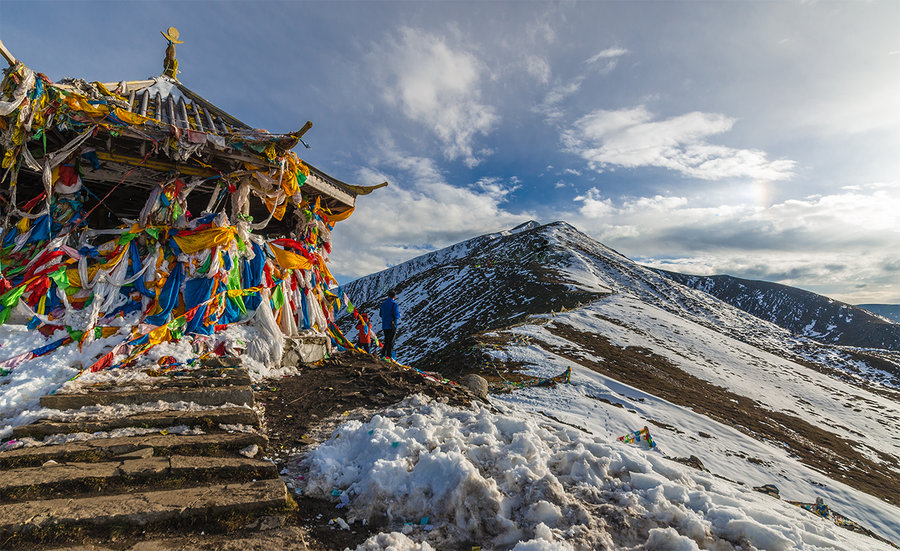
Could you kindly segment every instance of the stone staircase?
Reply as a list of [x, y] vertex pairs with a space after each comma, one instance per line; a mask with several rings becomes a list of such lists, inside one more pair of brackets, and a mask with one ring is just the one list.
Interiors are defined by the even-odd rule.
[[[165, 402], [150, 410], [122, 416], [105, 415], [69, 421], [42, 420], [14, 429], [14, 439], [30, 443], [39, 441], [44, 445], [29, 445], [0, 452], [0, 549], [32, 549], [39, 546], [156, 533], [163, 534], [176, 527], [242, 526], [263, 515], [286, 511], [292, 502], [273, 462], [259, 459], [268, 442], [261, 431], [248, 372], [238, 362], [216, 361], [201, 368], [154, 377], [149, 382], [93, 385], [83, 393], [56, 394], [40, 398], [42, 407], [72, 411], [87, 406], [128, 406]], [[196, 411], [177, 410], [170, 406], [178, 402], [192, 402], [204, 408]]]

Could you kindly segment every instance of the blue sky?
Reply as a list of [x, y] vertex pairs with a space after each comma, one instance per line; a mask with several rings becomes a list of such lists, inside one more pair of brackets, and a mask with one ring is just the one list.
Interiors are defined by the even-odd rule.
[[307, 119], [315, 122], [300, 157], [350, 183], [372, 184], [387, 180], [392, 185], [360, 200], [354, 216], [336, 227], [332, 267], [343, 282], [466, 238], [529, 221], [565, 220], [638, 262], [689, 273], [721, 273], [794, 285], [852, 303], [900, 302], [900, 1], [676, 2], [54, 2], [1, 0], [0, 37], [16, 57], [55, 80], [70, 76], [106, 82], [161, 74], [165, 42], [159, 31], [175, 25], [185, 43], [177, 47], [181, 81], [248, 124], [275, 132], [297, 130]]

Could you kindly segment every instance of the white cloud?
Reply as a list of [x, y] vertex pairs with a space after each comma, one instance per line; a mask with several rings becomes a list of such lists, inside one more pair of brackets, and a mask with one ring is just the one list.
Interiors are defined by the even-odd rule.
[[575, 196], [574, 202], [581, 202], [582, 206], [579, 210], [582, 219], [593, 220], [607, 217], [611, 215], [615, 212], [611, 199], [602, 197], [599, 191], [595, 188], [591, 188], [585, 195]]
[[567, 168], [563, 170], [563, 173], [566, 174], [577, 176], [581, 176], [583, 172], [577, 171], [579, 170], [568, 168]]
[[533, 213], [513, 213], [502, 207], [519, 185], [518, 178], [483, 178], [466, 187], [457, 187], [448, 183], [434, 161], [428, 158], [412, 156], [396, 149], [389, 137], [382, 137], [383, 149], [372, 160], [376, 166], [360, 169], [357, 181], [363, 184], [372, 184], [387, 180], [390, 185], [360, 199], [355, 212], [349, 219], [338, 224], [333, 233], [335, 242], [331, 266], [334, 272], [344, 277], [356, 278], [375, 272], [428, 252], [481, 234], [510, 228], [535, 217]]
[[534, 111], [543, 115], [550, 121], [559, 120], [564, 116], [565, 112], [561, 105], [566, 99], [579, 91], [585, 77], [581, 76], [565, 84], [557, 83], [548, 91], [543, 100], [539, 105], [535, 107]]
[[730, 130], [736, 121], [722, 114], [693, 112], [662, 120], [654, 120], [654, 116], [643, 105], [634, 108], [612, 111], [596, 110], [576, 121], [572, 127], [563, 132], [563, 141], [568, 151], [576, 153], [586, 160], [590, 168], [601, 172], [615, 166], [630, 168], [643, 167], [660, 167], [679, 172], [686, 176], [708, 180], [719, 180], [731, 178], [748, 178], [760, 180], [783, 180], [792, 176], [795, 163], [790, 160], [769, 160], [765, 152], [759, 150], [739, 149], [707, 143], [707, 138]]
[[574, 216], [591, 226], [604, 239], [615, 238], [621, 227], [640, 227], [639, 237], [650, 247], [664, 247], [657, 252], [645, 252], [641, 254], [658, 254], [671, 246], [710, 248], [724, 248], [777, 249], [799, 251], [814, 248], [818, 250], [893, 246], [900, 238], [900, 184], [861, 185], [858, 190], [843, 190], [832, 194], [811, 196], [801, 199], [791, 199], [765, 207], [749, 203], [727, 204], [705, 204], [702, 199], [673, 196], [632, 197], [620, 201], [615, 205], [595, 187], [574, 199], [580, 206]]
[[764, 279], [805, 288], [853, 303], [900, 301], [900, 253], [896, 246], [900, 239], [900, 183], [878, 183], [848, 187], [835, 193], [785, 201], [766, 207], [749, 204], [704, 204], [702, 200], [676, 196], [635, 197], [615, 202], [594, 188], [575, 198], [577, 211], [564, 214], [565, 218], [602, 242], [638, 260], [662, 268], [705, 275], [723, 273], [754, 279]]
[[525, 58], [525, 64], [526, 72], [537, 80], [540, 84], [546, 84], [549, 82], [551, 71], [549, 63], [544, 59], [535, 55], [527, 55]]
[[586, 60], [586, 63], [591, 64], [595, 63], [602, 59], [613, 59], [629, 53], [627, 49], [616, 47], [611, 47], [613, 48], [608, 48], [601, 51]]
[[402, 28], [397, 37], [388, 39], [385, 44], [377, 46], [369, 57], [370, 64], [382, 89], [382, 95], [386, 102], [399, 108], [409, 118], [430, 128], [440, 141], [444, 155], [451, 160], [461, 158], [468, 167], [475, 167], [481, 160], [476, 153], [474, 143], [477, 135], [487, 135], [499, 119], [494, 108], [480, 102], [481, 85], [486, 69], [474, 54], [461, 49], [455, 49], [442, 37], [411, 28]]
[[627, 49], [616, 47], [611, 47], [601, 51], [586, 60], [585, 63], [592, 65], [597, 64], [600, 60], [605, 60], [605, 64], [599, 69], [600, 74], [606, 75], [612, 72], [617, 65], [619, 58], [620, 57], [629, 53]]
[[560, 17], [560, 14], [548, 6], [546, 13], [542, 14], [538, 20], [526, 25], [525, 30], [525, 34], [528, 38], [530, 44], [541, 43], [551, 44], [556, 41], [556, 32], [553, 25], [547, 20], [552, 17]]
[[[570, 97], [579, 91], [590, 73], [598, 73], [602, 75], [607, 75], [615, 69], [619, 57], [628, 53], [628, 50], [617, 47], [612, 47], [601, 51], [586, 60], [585, 64], [593, 66], [591, 69], [584, 71], [566, 82], [557, 80], [547, 93], [541, 103], [534, 108], [535, 112], [542, 114], [550, 121], [557, 121], [564, 117], [565, 112], [562, 104]], [[604, 65], [598, 68], [596, 63], [601, 60], [607, 60]], [[549, 80], [550, 69], [548, 64], [547, 70], [548, 79], [543, 81], [546, 85]]]
[[491, 199], [499, 203], [508, 199], [508, 195], [520, 188], [518, 177], [513, 177], [506, 179], [495, 177], [483, 177], [474, 183], [471, 188]]

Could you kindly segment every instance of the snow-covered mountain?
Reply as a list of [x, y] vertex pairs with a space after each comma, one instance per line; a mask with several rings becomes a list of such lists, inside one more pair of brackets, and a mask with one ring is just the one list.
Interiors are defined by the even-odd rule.
[[891, 323], [875, 310], [850, 305], [805, 290], [770, 282], [743, 279], [727, 275], [700, 276], [657, 270], [661, 274], [687, 286], [709, 293], [717, 298], [753, 315], [771, 322], [796, 334], [824, 342], [858, 347], [900, 350], [900, 324]]
[[574, 308], [605, 296], [628, 295], [702, 326], [708, 327], [761, 349], [799, 362], [820, 361], [839, 370], [838, 376], [865, 384], [874, 379], [900, 388], [900, 352], [876, 348], [827, 346], [731, 306], [703, 291], [692, 289], [635, 262], [594, 240], [563, 221], [541, 226], [531, 221], [510, 231], [483, 235], [422, 256], [347, 284], [345, 290], [358, 308], [377, 318], [378, 307], [388, 289], [397, 292], [402, 314], [396, 347], [403, 361], [440, 370], [440, 363], [448, 363], [447, 369], [454, 369], [470, 355], [473, 335], [488, 330], [508, 327], [533, 315]]
[[[671, 519], [644, 502], [645, 492], [661, 486], [633, 480], [626, 485], [643, 498], [607, 495], [607, 499], [637, 499], [625, 519], [650, 515], [653, 527], [667, 526], [680, 547], [650, 546], [652, 527], [626, 522], [631, 537], [617, 531], [610, 541], [625, 548], [644, 540], [646, 549], [888, 549], [868, 537], [848, 544], [842, 530], [813, 515], [795, 517], [784, 512], [781, 500], [757, 507], [759, 496], [749, 488], [764, 484], [776, 484], [783, 499], [811, 502], [820, 497], [841, 513], [896, 541], [900, 538], [900, 352], [823, 344], [786, 330], [635, 263], [563, 222], [541, 226], [529, 224], [512, 231], [481, 236], [352, 282], [344, 288], [358, 308], [376, 314], [385, 291], [395, 289], [402, 314], [396, 349], [401, 361], [452, 377], [474, 370], [496, 381], [515, 380], [520, 376], [549, 377], [572, 367], [572, 384], [518, 389], [505, 397], [492, 399], [582, 432], [589, 439], [614, 442], [617, 437], [648, 426], [658, 446], [646, 454], [688, 462], [703, 469], [731, 489], [713, 499], [743, 512], [722, 524], [719, 512], [689, 506], [714, 541], [693, 536], [676, 511]], [[728, 534], [744, 521], [760, 529]], [[637, 469], [659, 474], [661, 468], [643, 466]]]

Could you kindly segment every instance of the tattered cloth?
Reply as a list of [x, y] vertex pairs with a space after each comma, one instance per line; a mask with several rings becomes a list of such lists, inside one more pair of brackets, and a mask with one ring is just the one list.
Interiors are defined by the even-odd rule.
[[643, 441], [647, 444], [649, 449], [655, 448], [656, 444], [650, 434], [649, 428], [645, 426], [643, 429], [618, 437], [617, 440], [626, 443], [635, 443]]
[[[143, 131], [150, 119], [121, 109], [128, 103], [99, 83], [77, 87], [57, 85], [20, 63], [7, 70], [0, 91], [0, 145], [3, 150], [1, 183], [10, 182], [0, 237], [0, 324], [8, 322], [14, 311], [25, 315], [29, 327], [51, 338], [51, 343], [11, 358], [0, 358], [1, 377], [26, 361], [74, 343], [81, 345], [118, 334], [122, 338], [89, 366], [92, 371], [129, 365], [157, 344], [189, 336], [205, 338], [231, 324], [253, 319], [272, 336], [310, 331], [346, 341], [333, 323], [335, 313], [344, 306], [353, 313], [353, 306], [328, 269], [327, 258], [335, 216], [323, 203], [300, 194], [310, 170], [288, 147], [294, 138], [258, 133], [217, 134], [214, 141], [259, 157], [258, 165], [248, 163], [232, 173], [186, 182], [175, 176], [161, 174], [137, 220], [106, 231], [87, 228], [81, 192], [88, 192], [76, 168], [80, 162], [96, 163], [96, 151], [83, 145], [102, 128], [113, 138], [126, 133], [149, 141], [153, 152], [162, 147], [191, 148], [201, 144], [203, 136], [155, 120], [153, 125], [170, 133], [164, 144]], [[16, 195], [18, 174], [23, 165], [41, 174], [44, 191], [18, 209]], [[282, 219], [288, 206], [296, 210], [297, 226], [290, 238], [268, 240], [252, 232], [263, 229], [271, 218]], [[205, 212], [194, 217], [187, 207], [187, 196], [204, 182], [217, 185]], [[247, 214], [252, 193], [268, 206], [270, 218], [255, 223]], [[46, 152], [46, 131], [75, 137], [56, 152]], [[132, 315], [137, 321], [128, 329], [114, 319]], [[221, 198], [231, 196], [231, 212], [217, 206]]]
[[571, 384], [571, 367], [569, 367], [562, 373], [555, 376], [543, 378], [531, 378], [530, 380], [516, 381], [502, 381], [489, 384], [489, 392], [496, 393], [508, 393], [514, 390], [540, 386], [553, 388], [558, 384]]
[[822, 503], [811, 503], [787, 500], [787, 502], [810, 512], [824, 518], [829, 519], [835, 524], [849, 530], [864, 534], [875, 539], [888, 544], [896, 548], [900, 548], [897, 544], [883, 537], [845, 516], [830, 509], [829, 505]]

